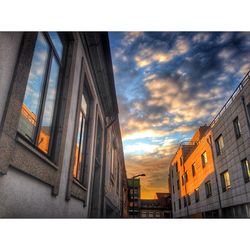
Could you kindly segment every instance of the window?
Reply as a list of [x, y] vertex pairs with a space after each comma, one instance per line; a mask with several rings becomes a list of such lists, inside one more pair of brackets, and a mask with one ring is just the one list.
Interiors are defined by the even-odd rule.
[[215, 140], [215, 144], [217, 156], [221, 155], [222, 151], [224, 147], [224, 143], [222, 135], [221, 135]]
[[204, 167], [205, 167], [208, 161], [207, 159], [207, 155], [206, 151], [201, 155], [202, 165]]
[[62, 65], [63, 44], [58, 34], [54, 32], [47, 33], [38, 33], [37, 39], [35, 47], [28, 79], [19, 122], [18, 127], [18, 132], [27, 140], [37, 147], [42, 152], [47, 155], [51, 155], [55, 127], [56, 113], [56, 109], [59, 96], [59, 90], [60, 84], [59, 77]]
[[195, 201], [198, 202], [199, 202], [199, 188], [196, 188], [195, 191]]
[[224, 171], [222, 174], [221, 172], [221, 177], [222, 191], [224, 192], [230, 189], [231, 187], [230, 180], [230, 176], [228, 170]]
[[245, 183], [249, 182], [250, 178], [250, 170], [248, 161], [246, 158], [242, 160], [241, 163], [243, 174]]
[[187, 205], [186, 197], [182, 198], [184, 199], [184, 207], [188, 206]]
[[185, 181], [187, 184], [188, 180], [188, 172], [186, 170], [184, 175], [185, 177]]
[[241, 128], [240, 123], [238, 117], [236, 117], [233, 121], [234, 128], [236, 139], [237, 139], [241, 137]]
[[[87, 128], [87, 116], [88, 110], [89, 104], [88, 106], [89, 101], [86, 94], [82, 94], [81, 101], [81, 106], [80, 110], [78, 126], [75, 149], [75, 155], [73, 173], [73, 177], [77, 179], [78, 181], [83, 182], [84, 178], [85, 157], [86, 153], [85, 154], [86, 150]], [[97, 155], [96, 160], [99, 157], [98, 152]]]
[[184, 186], [185, 182], [185, 174], [183, 174], [182, 177], [182, 186]]
[[194, 162], [192, 165], [192, 176], [194, 177], [196, 174], [196, 166]]
[[173, 190], [173, 195], [175, 193], [174, 184], [172, 188]]
[[180, 182], [181, 181], [177, 180], [177, 187], [179, 191], [180, 189]]
[[187, 195], [187, 200], [189, 207], [191, 204], [191, 200], [190, 195]]
[[211, 181], [209, 181], [205, 183], [206, 197], [208, 198], [212, 196], [212, 192]]
[[151, 210], [149, 213], [149, 217], [152, 218], [154, 217], [154, 214]]
[[180, 210], [181, 208], [181, 199], [178, 199], [179, 207]]
[[180, 164], [182, 167], [183, 162], [182, 157], [180, 157]]
[[160, 213], [161, 212], [157, 211], [156, 210], [155, 217], [160, 218]]

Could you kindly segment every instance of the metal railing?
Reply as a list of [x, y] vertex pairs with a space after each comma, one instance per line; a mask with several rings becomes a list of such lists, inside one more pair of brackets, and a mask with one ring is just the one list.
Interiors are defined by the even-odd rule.
[[210, 123], [209, 127], [211, 128], [215, 125], [218, 120], [228, 108], [232, 103], [238, 95], [242, 90], [245, 85], [246, 85], [247, 81], [250, 77], [250, 71], [248, 71], [248, 72], [240, 83], [237, 87], [236, 89], [225, 104], [224, 105], [217, 115], [215, 117], [211, 123]]

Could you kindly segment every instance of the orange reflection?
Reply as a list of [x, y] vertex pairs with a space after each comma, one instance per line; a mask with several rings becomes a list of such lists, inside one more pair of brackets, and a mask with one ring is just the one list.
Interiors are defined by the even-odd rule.
[[75, 154], [74, 167], [73, 171], [73, 175], [76, 179], [77, 176], [78, 162], [79, 153], [79, 149], [78, 145], [76, 145]]
[[[192, 194], [196, 188], [199, 188], [202, 183], [210, 174], [214, 172], [214, 164], [212, 152], [211, 147], [209, 143], [211, 135], [211, 131], [208, 126], [203, 126], [198, 129], [191, 140], [188, 143], [181, 145], [171, 163], [172, 166], [178, 164], [178, 171], [180, 186], [180, 197], [184, 197], [184, 196]], [[202, 155], [205, 151], [206, 153], [207, 162], [204, 164], [202, 161]], [[193, 168], [195, 168], [195, 173], [193, 176]]]
[[[38, 148], [47, 154], [48, 153], [49, 143], [50, 141], [49, 128], [45, 127], [42, 127], [39, 135], [38, 144]], [[34, 127], [38, 126], [37, 125], [37, 117], [23, 102], [22, 107], [21, 114], [23, 119], [24, 119]]]

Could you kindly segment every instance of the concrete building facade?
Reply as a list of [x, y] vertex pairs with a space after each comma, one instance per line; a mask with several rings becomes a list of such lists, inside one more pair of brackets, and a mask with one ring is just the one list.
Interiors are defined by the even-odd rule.
[[211, 125], [211, 128], [213, 136], [213, 148], [215, 159], [215, 164], [217, 171], [217, 177], [219, 181], [219, 188], [222, 210], [222, 215], [225, 217], [250, 217], [250, 185], [249, 181], [250, 175], [250, 97], [250, 78], [248, 73], [221, 111], [214, 120]]
[[249, 167], [250, 149], [250, 80], [248, 73], [224, 106], [209, 126], [200, 127], [188, 143], [183, 143], [179, 148], [171, 162], [169, 177], [169, 185], [171, 192], [173, 217], [196, 217], [200, 218], [221, 217], [250, 217], [249, 206], [250, 202], [249, 197], [249, 185], [250, 171]]
[[108, 37], [108, 33], [61, 32], [19, 33], [12, 32], [8, 33], [0, 33], [0, 201], [0, 217], [45, 217], [49, 218], [58, 217], [82, 218], [93, 217], [119, 217], [123, 215], [124, 197], [124, 179], [126, 175], [119, 124], [117, 104]]

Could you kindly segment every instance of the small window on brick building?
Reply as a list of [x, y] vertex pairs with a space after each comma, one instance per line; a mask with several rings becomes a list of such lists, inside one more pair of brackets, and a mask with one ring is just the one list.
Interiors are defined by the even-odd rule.
[[222, 135], [221, 135], [215, 140], [215, 144], [217, 156], [221, 155], [222, 151], [224, 147], [224, 143]]
[[200, 200], [199, 195], [199, 188], [196, 188], [195, 191], [195, 201], [198, 202], [199, 202], [199, 198]]
[[248, 158], [246, 158], [242, 160], [241, 163], [243, 174], [245, 183], [249, 182], [250, 178], [250, 170], [249, 163], [247, 159]]
[[196, 174], [196, 166], [194, 162], [192, 165], [192, 172], [193, 178]]
[[205, 183], [206, 197], [208, 198], [212, 196], [212, 190], [211, 181], [209, 181]]
[[207, 155], [206, 151], [202, 153], [201, 158], [202, 162], [202, 166], [205, 167], [208, 161], [207, 159]]
[[228, 170], [227, 170], [220, 174], [221, 178], [222, 190], [224, 192], [230, 189], [231, 188], [230, 177]]
[[241, 128], [240, 123], [238, 117], [236, 117], [233, 121], [234, 128], [236, 139], [237, 139], [241, 137]]

